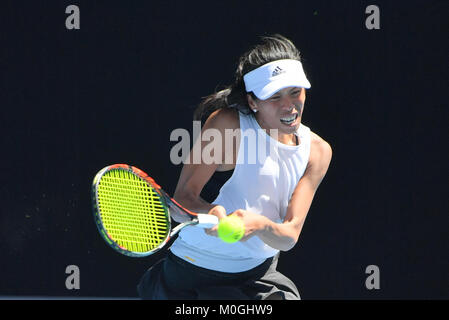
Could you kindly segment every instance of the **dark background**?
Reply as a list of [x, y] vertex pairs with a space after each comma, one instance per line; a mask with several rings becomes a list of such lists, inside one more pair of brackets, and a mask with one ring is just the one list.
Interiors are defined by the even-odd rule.
[[[279, 269], [296, 283], [304, 299], [449, 299], [449, 291], [447, 162], [448, 84], [448, 1], [202, 1], [16, 1], [2, 2], [0, 12], [0, 94], [1, 136], [0, 295], [136, 297], [135, 286], [144, 270], [165, 255], [165, 250], [145, 259], [127, 258], [110, 249], [99, 236], [93, 221], [89, 195], [92, 178], [98, 170], [109, 164], [128, 163], [144, 169], [171, 194], [174, 190], [181, 167], [172, 165], [169, 156], [171, 131], [177, 128], [192, 130], [192, 112], [201, 97], [232, 81], [238, 57], [263, 34], [280, 33], [290, 38], [302, 52], [304, 66], [313, 87], [308, 91], [303, 122], [333, 146], [333, 158], [329, 171], [316, 196], [297, 247], [281, 255]], [[79, 266], [81, 273], [81, 289], [69, 291], [65, 286], [65, 267], [72, 264]], [[71, 4], [79, 5], [81, 13], [81, 30], [67, 30], [65, 8]], [[380, 7], [381, 30], [367, 30], [365, 9], [370, 3]], [[380, 270], [380, 290], [365, 289], [365, 267], [376, 264]]]

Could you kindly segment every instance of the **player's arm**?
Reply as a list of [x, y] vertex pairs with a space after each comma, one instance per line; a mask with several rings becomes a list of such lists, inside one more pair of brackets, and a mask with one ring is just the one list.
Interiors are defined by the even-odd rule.
[[297, 242], [315, 194], [328, 169], [332, 155], [332, 151], [330, 145], [318, 136], [312, 133], [311, 150], [308, 165], [304, 174], [298, 183], [293, 193], [287, 209], [286, 216], [283, 223], [275, 223], [267, 218], [263, 219], [261, 227], [256, 233], [264, 242], [274, 248], [285, 251], [290, 250]]
[[[200, 197], [200, 193], [213, 174], [224, 161], [225, 149], [225, 129], [234, 129], [239, 128], [239, 119], [238, 114], [235, 110], [225, 109], [220, 109], [211, 114], [202, 128], [201, 135], [194, 144], [193, 148], [189, 155], [189, 161], [183, 166], [174, 195], [174, 199], [186, 208], [192, 211], [200, 213], [211, 213], [211, 210], [220, 217], [224, 217], [226, 214], [223, 207], [210, 204]], [[221, 154], [215, 159], [221, 159], [220, 163], [205, 161], [202, 156], [198, 159], [194, 158], [194, 149], [198, 147], [201, 153], [210, 143], [221, 144], [221, 147], [215, 148], [211, 148], [212, 152], [209, 154], [215, 158], [216, 155], [213, 152], [222, 150]], [[208, 129], [215, 129], [220, 133], [221, 141], [202, 141], [201, 137]], [[172, 216], [175, 221], [182, 222], [188, 218], [183, 215], [174, 213]], [[194, 160], [198, 162], [194, 164]]]

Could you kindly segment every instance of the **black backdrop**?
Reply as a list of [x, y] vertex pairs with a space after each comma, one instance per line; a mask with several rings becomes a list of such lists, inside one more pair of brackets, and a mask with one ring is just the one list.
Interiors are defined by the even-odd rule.
[[[99, 296], [135, 296], [135, 285], [146, 268], [165, 255], [163, 251], [144, 259], [132, 259], [115, 253], [101, 239], [93, 222], [89, 196], [91, 181], [96, 171], [110, 163], [129, 163], [147, 170], [168, 192], [173, 193], [181, 167], [170, 164], [169, 152], [174, 143], [169, 140], [171, 131], [177, 128], [192, 130], [192, 111], [199, 100], [217, 87], [231, 82], [237, 59], [261, 34], [280, 33], [290, 38], [300, 48], [312, 87], [308, 92], [303, 122], [333, 145], [333, 159], [329, 171], [316, 196], [298, 244], [293, 250], [281, 254], [279, 269], [296, 283], [304, 299], [448, 299], [449, 293], [447, 162], [448, 8], [447, 1], [211, 1], [124, 1], [20, 1], [2, 2], [0, 15], [1, 107], [1, 144], [0, 295]], [[66, 290], [65, 267], [76, 264], [81, 272], [81, 290]], [[81, 30], [67, 30], [65, 8], [71, 4], [79, 5], [81, 15]], [[370, 3], [380, 7], [381, 30], [367, 30], [365, 9]], [[380, 290], [366, 290], [365, 267], [376, 264], [380, 270]]]

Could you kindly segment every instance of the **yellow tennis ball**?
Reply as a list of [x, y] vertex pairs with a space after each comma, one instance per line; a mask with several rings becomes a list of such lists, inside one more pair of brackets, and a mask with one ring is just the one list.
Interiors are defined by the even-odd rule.
[[220, 220], [217, 231], [219, 238], [225, 242], [229, 243], [233, 243], [239, 241], [243, 236], [245, 232], [245, 229], [243, 221], [240, 217], [231, 215]]

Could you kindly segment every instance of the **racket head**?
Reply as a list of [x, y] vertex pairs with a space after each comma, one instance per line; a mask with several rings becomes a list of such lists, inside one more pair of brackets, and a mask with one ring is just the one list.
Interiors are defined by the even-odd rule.
[[102, 237], [113, 249], [125, 255], [133, 257], [144, 257], [152, 254], [164, 246], [170, 238], [171, 223], [168, 203], [163, 191], [159, 185], [143, 171], [135, 167], [125, 164], [116, 164], [105, 167], [96, 174], [92, 186], [92, 199], [95, 222]]

